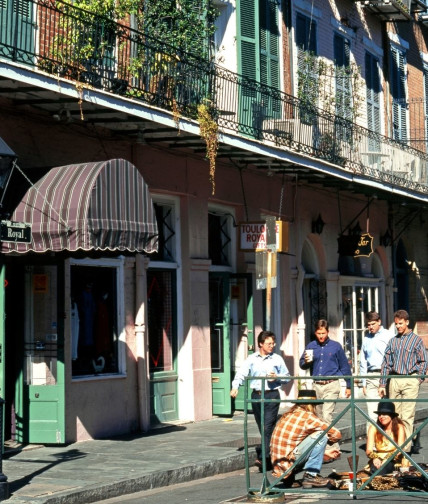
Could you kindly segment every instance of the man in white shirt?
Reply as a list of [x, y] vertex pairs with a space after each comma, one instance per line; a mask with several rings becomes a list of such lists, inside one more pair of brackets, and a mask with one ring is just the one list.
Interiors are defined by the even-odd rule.
[[[280, 397], [279, 390], [283, 383], [290, 381], [282, 377], [291, 376], [282, 357], [274, 352], [275, 342], [275, 336], [273, 332], [267, 331], [261, 331], [258, 336], [257, 340], [258, 344], [258, 351], [250, 355], [238, 370], [232, 383], [231, 397], [236, 398], [239, 388], [244, 382], [246, 377], [250, 377], [256, 378], [250, 381], [250, 387], [252, 391], [251, 397], [253, 401], [252, 406], [254, 416], [261, 435], [264, 439], [265, 451], [265, 466], [268, 471], [271, 467], [270, 454], [270, 444], [271, 436], [277, 420], [280, 403]], [[256, 449], [257, 455], [257, 459], [255, 464], [259, 469], [263, 469], [262, 455], [262, 447], [257, 445]], [[261, 425], [261, 417], [262, 405], [264, 409], [264, 426]], [[264, 399], [269, 400], [275, 400], [275, 402], [266, 402], [262, 401], [262, 390], [264, 389]], [[269, 377], [269, 379], [262, 380], [257, 377]]]
[[[379, 377], [375, 377], [380, 374], [381, 367], [386, 347], [393, 335], [392, 333], [383, 327], [379, 314], [375, 311], [371, 311], [366, 314], [366, 323], [368, 331], [363, 340], [360, 355], [360, 376], [369, 376], [368, 378], [363, 378], [363, 390], [364, 396], [368, 399], [379, 401]], [[376, 424], [377, 418], [375, 411], [377, 406], [377, 402], [366, 402], [368, 415]], [[371, 425], [368, 421], [367, 428]]]

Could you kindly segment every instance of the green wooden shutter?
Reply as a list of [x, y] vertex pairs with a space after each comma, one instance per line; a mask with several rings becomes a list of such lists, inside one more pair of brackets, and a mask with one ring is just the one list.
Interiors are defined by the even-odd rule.
[[395, 47], [391, 47], [391, 89], [393, 100], [393, 138], [405, 142], [407, 141], [407, 115], [406, 92], [406, 77], [405, 68], [406, 64], [404, 52]]
[[[367, 126], [369, 130], [381, 133], [380, 128], [380, 79], [379, 74], [378, 59], [368, 52], [366, 52], [365, 57], [366, 96], [367, 108]], [[369, 138], [369, 143], [368, 147], [370, 152], [379, 152], [380, 148], [379, 142], [375, 139]]]
[[258, 26], [258, 9], [255, 8], [258, 6], [258, 0], [242, 0], [237, 3], [238, 9], [238, 33], [239, 43], [238, 47], [239, 53], [238, 72], [244, 76], [255, 80], [259, 80], [259, 72], [257, 55], [259, 52], [259, 47], [257, 37], [256, 26]]
[[35, 26], [33, 20], [33, 4], [24, 0], [0, 0], [0, 42], [3, 47], [3, 56], [13, 59], [20, 63], [29, 64], [33, 64], [34, 60], [34, 36]]
[[[276, 89], [280, 89], [279, 56], [279, 38], [278, 15], [277, 4], [275, 0], [260, 0], [260, 25], [259, 29], [260, 33], [260, 82]], [[280, 101], [270, 99], [269, 94], [264, 101], [265, 109], [265, 114], [269, 117], [278, 117], [280, 110]]]
[[259, 56], [260, 52], [258, 32], [259, 20], [258, 0], [241, 0], [237, 2], [238, 20], [238, 71], [243, 77], [239, 90], [239, 100], [238, 119], [240, 132], [256, 138], [260, 136], [261, 120], [262, 116], [260, 94], [258, 87], [253, 81], [260, 82], [260, 60]]

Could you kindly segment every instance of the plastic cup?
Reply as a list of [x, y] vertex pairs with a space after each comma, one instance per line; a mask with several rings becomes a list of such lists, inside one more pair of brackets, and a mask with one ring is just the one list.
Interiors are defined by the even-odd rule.
[[305, 351], [305, 352], [308, 357], [308, 361], [311, 362], [313, 361], [313, 351], [312, 349], [308, 349], [306, 350]]

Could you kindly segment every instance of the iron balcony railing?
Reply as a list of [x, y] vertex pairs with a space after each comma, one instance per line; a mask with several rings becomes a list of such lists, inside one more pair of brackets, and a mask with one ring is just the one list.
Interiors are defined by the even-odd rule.
[[8, 59], [54, 76], [130, 98], [173, 112], [174, 116], [198, 120], [198, 104], [208, 104], [222, 131], [240, 135], [278, 147], [298, 152], [340, 166], [343, 170], [393, 186], [405, 187], [416, 192], [428, 194], [428, 154], [420, 150], [357, 125], [348, 120], [322, 110], [304, 101], [162, 43], [128, 26], [75, 7], [57, 0], [20, 0], [20, 9], [14, 9], [15, 2], [6, 2], [6, 8], [0, 9], [0, 58]]

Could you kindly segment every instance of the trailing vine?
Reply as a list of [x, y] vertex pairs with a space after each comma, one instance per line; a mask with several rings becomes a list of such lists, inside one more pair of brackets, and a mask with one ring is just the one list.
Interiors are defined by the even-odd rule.
[[218, 148], [218, 125], [213, 116], [209, 106], [205, 104], [200, 104], [197, 109], [198, 113], [198, 120], [200, 127], [200, 133], [206, 144], [206, 157], [209, 161], [210, 165], [210, 175], [209, 179], [212, 187], [212, 194], [215, 195], [215, 178], [216, 160]]

